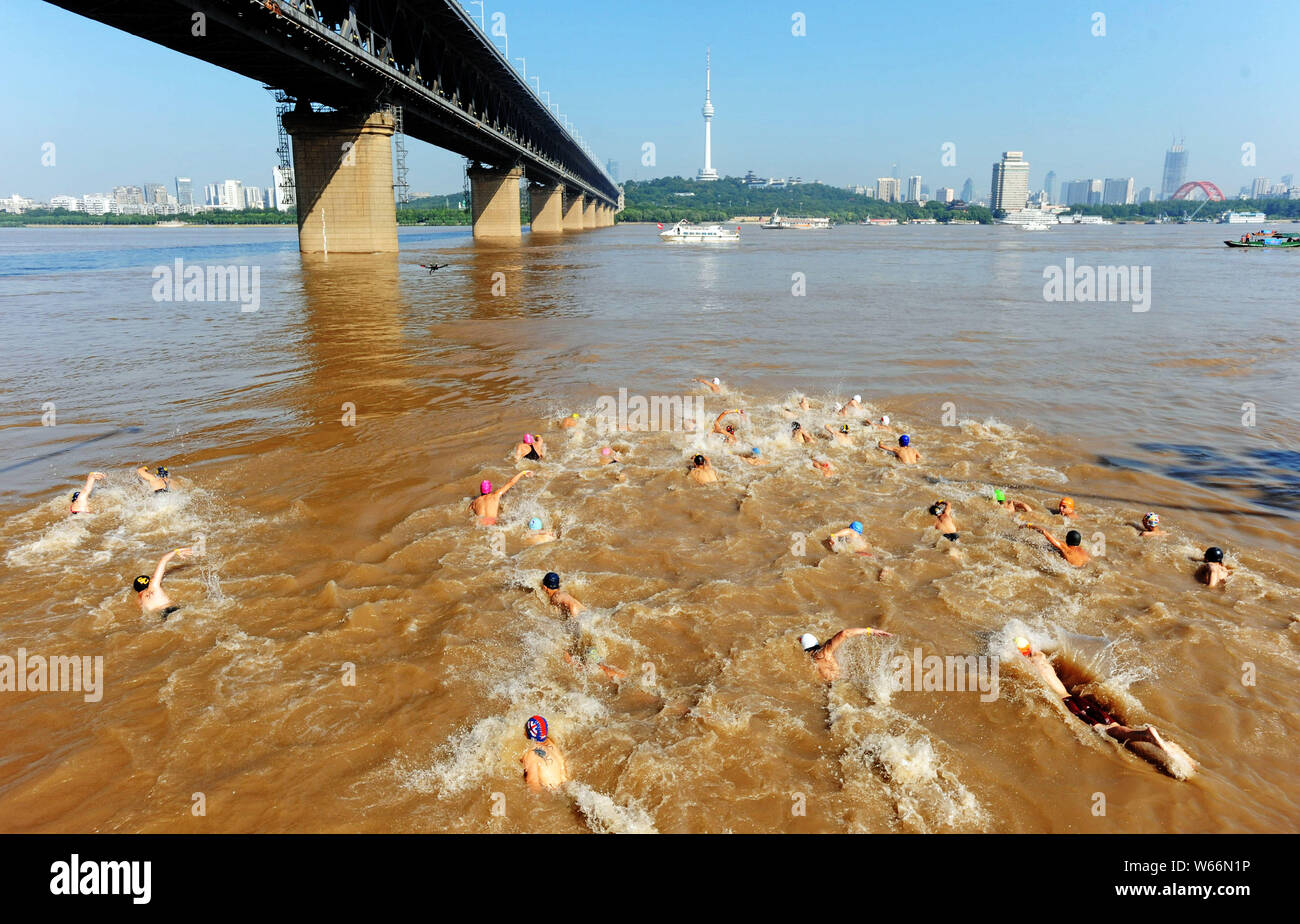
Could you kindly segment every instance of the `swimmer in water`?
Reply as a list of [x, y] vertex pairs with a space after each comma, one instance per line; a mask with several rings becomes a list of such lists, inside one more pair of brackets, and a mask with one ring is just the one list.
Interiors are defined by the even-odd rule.
[[519, 760], [523, 767], [525, 783], [535, 792], [556, 789], [569, 780], [564, 756], [559, 746], [548, 734], [548, 726], [544, 717], [536, 715], [526, 721], [525, 733], [531, 744]]
[[759, 447], [754, 447], [747, 453], [741, 454], [741, 458], [749, 464], [758, 466], [767, 465], [767, 460], [763, 458]]
[[891, 418], [887, 415], [882, 415], [876, 424], [871, 425], [870, 429], [874, 431], [880, 431], [892, 433], [898, 433], [897, 429], [891, 425]]
[[1119, 722], [1104, 708], [1089, 697], [1072, 695], [1063, 683], [1046, 655], [1041, 651], [1033, 651], [1029, 639], [1018, 637], [1014, 640], [1017, 648], [1037, 674], [1054, 694], [1060, 697], [1063, 703], [1072, 714], [1091, 727], [1103, 729], [1108, 736], [1125, 746], [1144, 745], [1140, 748], [1133, 747], [1134, 752], [1177, 778], [1185, 778], [1195, 771], [1196, 763], [1180, 746], [1163, 738], [1155, 727], [1149, 724], [1142, 728], [1129, 727]]
[[576, 411], [569, 416], [560, 421], [559, 426], [564, 429], [569, 429], [581, 426], [582, 421], [580, 416]]
[[145, 575], [140, 575], [134, 579], [133, 588], [141, 608], [147, 615], [160, 611], [163, 620], [180, 608], [174, 604], [162, 588], [162, 580], [167, 566], [175, 556], [189, 557], [193, 552], [192, 548], [184, 547], [168, 552], [162, 556], [152, 577]]
[[703, 384], [710, 388], [713, 393], [720, 393], [722, 389], [720, 378], [714, 377], [711, 382], [702, 378], [695, 378], [693, 381]]
[[741, 409], [734, 409], [732, 410], [726, 410], [719, 414], [715, 420], [712, 427], [712, 432], [723, 435], [725, 442], [730, 443], [737, 441], [735, 425], [729, 424], [723, 427], [721, 421], [727, 416], [731, 414], [737, 414], [745, 417], [745, 411]]
[[526, 545], [532, 546], [557, 540], [557, 535], [554, 530], [544, 530], [542, 519], [533, 516], [528, 522], [524, 541]]
[[621, 459], [614, 455], [610, 447], [601, 447], [599, 455], [600, 465], [617, 464], [621, 464]]
[[836, 426], [831, 424], [825, 424], [824, 427], [829, 434], [832, 441], [839, 445], [849, 446], [850, 447], [855, 446], [851, 437], [851, 426], [847, 423]]
[[698, 484], [712, 484], [718, 482], [717, 474], [710, 461], [703, 454], [696, 454], [692, 460], [692, 467], [687, 475]]
[[951, 505], [946, 501], [938, 501], [929, 508], [929, 512], [936, 517], [934, 528], [940, 531], [943, 537], [954, 543], [958, 541], [959, 537], [957, 524], [953, 515]]
[[894, 454], [899, 461], [905, 464], [916, 464], [922, 459], [918, 451], [911, 447], [911, 443], [909, 434], [903, 434], [898, 439], [898, 448], [891, 447], [882, 442], [878, 442], [878, 448], [887, 452]]
[[577, 654], [566, 652], [565, 656], [566, 662], [577, 669], [584, 668], [589, 669], [593, 667], [600, 670], [609, 680], [618, 681], [627, 678], [626, 672], [604, 662], [603, 657], [596, 647], [588, 647], [584, 652]]
[[801, 396], [797, 405], [797, 410], [786, 408], [783, 409], [782, 413], [788, 420], [800, 416], [799, 411], [805, 411], [810, 410], [810, 404], [806, 396]]
[[1224, 553], [1220, 547], [1210, 547], [1205, 550], [1203, 559], [1195, 573], [1196, 580], [1212, 588], [1225, 582], [1232, 572], [1231, 568], [1223, 564]]
[[1076, 530], [1067, 531], [1065, 544], [1063, 544], [1042, 527], [1032, 524], [1022, 524], [1021, 528], [1031, 529], [1041, 533], [1058, 553], [1072, 566], [1079, 567], [1087, 564], [1090, 559], [1089, 553], [1081, 547], [1081, 534]]
[[1154, 537], [1161, 537], [1169, 535], [1169, 532], [1159, 527], [1159, 515], [1153, 512], [1147, 512], [1142, 518], [1140, 527], [1138, 531], [1139, 536], [1143, 538]]
[[811, 444], [815, 443], [815, 439], [803, 429], [799, 421], [794, 421], [791, 426], [791, 439], [797, 443], [806, 444]]
[[994, 489], [992, 498], [994, 502], [1004, 509], [1013, 512], [1018, 512], [1033, 513], [1033, 506], [1024, 501], [1008, 499], [1002, 489]]
[[540, 435], [525, 433], [521, 442], [517, 444], [514, 450], [515, 462], [524, 459], [531, 461], [540, 461], [545, 457], [546, 451], [544, 440]]
[[840, 645], [849, 638], [862, 635], [875, 635], [892, 637], [892, 633], [870, 628], [847, 628], [836, 634], [823, 644], [819, 644], [815, 635], [806, 632], [800, 639], [800, 645], [805, 652], [810, 655], [822, 679], [828, 683], [838, 679], [840, 667], [835, 657], [835, 652]]
[[830, 534], [824, 542], [831, 551], [836, 553], [854, 551], [864, 551], [868, 548], [863, 536], [863, 523], [854, 520], [849, 526]]
[[584, 606], [575, 598], [566, 592], [559, 589], [560, 581], [559, 575], [554, 572], [548, 572], [543, 578], [542, 585], [550, 603], [558, 608], [568, 616], [577, 616], [584, 610]]
[[841, 406], [837, 406], [837, 414], [840, 416], [853, 416], [862, 409], [861, 396], [855, 394], [849, 402]]
[[88, 502], [94, 487], [97, 482], [105, 479], [105, 474], [101, 472], [91, 472], [87, 477], [82, 490], [73, 492], [71, 498], [70, 511], [69, 515], [86, 514], [90, 513]]
[[513, 477], [502, 487], [494, 491], [489, 480], [483, 480], [480, 485], [480, 496], [471, 500], [470, 509], [477, 517], [480, 525], [495, 525], [500, 514], [500, 503], [505, 494], [523, 477], [528, 477], [533, 474], [531, 470], [524, 470]]
[[826, 477], [830, 477], [834, 475], [835, 471], [831, 462], [824, 459], [812, 458], [810, 461], [814, 468], [818, 470]]
[[139, 478], [156, 493], [164, 493], [169, 491], [170, 483], [169, 471], [165, 467], [157, 466], [156, 474], [149, 472], [147, 467], [141, 466], [136, 472]]
[[1073, 518], [1077, 516], [1074, 499], [1067, 497], [1062, 497], [1058, 502], [1055, 513], [1065, 518]]

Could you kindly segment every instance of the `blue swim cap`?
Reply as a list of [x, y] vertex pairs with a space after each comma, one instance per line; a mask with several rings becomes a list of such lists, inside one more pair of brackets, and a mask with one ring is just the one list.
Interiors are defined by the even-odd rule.
[[759, 447], [753, 447], [750, 453], [754, 456], [761, 456], [761, 451]]
[[545, 718], [539, 715], [534, 715], [527, 720], [525, 728], [527, 737], [538, 742], [544, 742], [548, 736], [548, 727]]
[[904, 434], [899, 437], [899, 446], [906, 447], [910, 445], [910, 435]]
[[858, 521], [854, 521], [850, 524], [850, 528], [859, 534], [862, 534], [864, 528], [862, 523]]
[[531, 530], [540, 530], [543, 524], [540, 518], [534, 517], [528, 521], [528, 528]]

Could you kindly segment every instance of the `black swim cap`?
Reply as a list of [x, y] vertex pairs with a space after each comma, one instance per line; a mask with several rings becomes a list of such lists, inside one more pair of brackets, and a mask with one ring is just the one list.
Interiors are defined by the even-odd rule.
[[1076, 530], [1070, 530], [1066, 535], [1066, 545], [1072, 547], [1080, 546], [1082, 537], [1080, 532]]
[[698, 454], [694, 456], [693, 461], [694, 465], [698, 467], [705, 465], [707, 460], [702, 454]]
[[558, 589], [560, 584], [560, 579], [558, 574], [554, 572], [548, 572], [543, 579], [543, 586], [549, 589]]
[[164, 478], [169, 477], [169, 470], [162, 466], [157, 467], [157, 477]]
[[792, 431], [796, 431], [801, 429], [801, 425], [798, 421], [792, 422]]
[[146, 589], [150, 583], [150, 578], [145, 575], [140, 575], [134, 579], [133, 586], [134, 591], [138, 593]]
[[71, 496], [71, 499], [74, 503], [80, 495], [81, 491], [74, 491]]
[[1204, 560], [1208, 562], [1221, 563], [1223, 560], [1224, 554], [1221, 548], [1217, 547], [1211, 547], [1206, 549], [1204, 556]]

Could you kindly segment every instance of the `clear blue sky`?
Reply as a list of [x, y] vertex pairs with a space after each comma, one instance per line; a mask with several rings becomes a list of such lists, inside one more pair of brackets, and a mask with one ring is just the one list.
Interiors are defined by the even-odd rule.
[[[991, 164], [1005, 148], [1025, 150], [1035, 188], [1050, 168], [1062, 179], [1132, 175], [1137, 185], [1159, 187], [1163, 153], [1174, 134], [1186, 137], [1190, 179], [1212, 179], [1230, 196], [1256, 176], [1300, 175], [1300, 125], [1296, 78], [1300, 70], [1300, 1], [1280, 0], [1234, 4], [1201, 0], [1114, 3], [1109, 0], [923, 0], [889, 3], [734, 0], [585, 3], [486, 1], [487, 10], [505, 12], [511, 58], [521, 56], [600, 157], [619, 161], [623, 179], [694, 173], [701, 165], [704, 46], [713, 46], [714, 166], [723, 174], [797, 175], [838, 185], [870, 183], [897, 163], [900, 175], [921, 174], [928, 185], [960, 187], [967, 175], [987, 191]], [[0, 196], [80, 194], [188, 176], [198, 185], [235, 177], [265, 188], [276, 156], [272, 98], [257, 83], [35, 0], [6, 0], [7, 49], [0, 57]], [[415, 141], [409, 159], [412, 190], [443, 192], [461, 187], [461, 159]], [[56, 166], [41, 167], [41, 144], [56, 143]], [[656, 166], [641, 165], [642, 142], [656, 144]], [[956, 144], [956, 167], [941, 166], [943, 143]], [[806, 36], [792, 36], [792, 13], [806, 14]], [[1255, 144], [1257, 166], [1242, 166], [1241, 146]], [[1104, 38], [1092, 35], [1095, 11], [1106, 14]]]

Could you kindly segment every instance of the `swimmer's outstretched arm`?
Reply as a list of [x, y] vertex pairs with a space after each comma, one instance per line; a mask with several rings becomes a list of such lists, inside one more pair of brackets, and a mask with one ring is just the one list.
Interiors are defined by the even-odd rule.
[[183, 547], [171, 551], [163, 555], [158, 564], [151, 580], [151, 585], [155, 587], [160, 586], [167, 566], [173, 558], [178, 555], [188, 556], [193, 550], [189, 547]]
[[87, 477], [82, 492], [83, 497], [88, 498], [93, 490], [94, 485], [97, 481], [102, 480], [106, 477], [103, 472], [90, 472]]
[[1022, 525], [1021, 528], [1026, 528], [1034, 530], [1042, 534], [1047, 541], [1059, 552], [1064, 554], [1064, 545], [1044, 528], [1036, 525], [1027, 523]]
[[533, 474], [531, 470], [524, 470], [513, 477], [504, 485], [495, 492], [501, 498], [522, 478]]
[[833, 655], [836, 649], [849, 638], [862, 635], [878, 635], [892, 637], [892, 633], [876, 629], [861, 627], [863, 628], [847, 628], [839, 632], [826, 642], [822, 649], [829, 655]]
[[831, 534], [829, 538], [834, 539], [850, 535], [851, 534], [858, 534], [850, 527], [846, 527]]
[[899, 455], [896, 449], [878, 441], [878, 448], [885, 451], [895, 455], [895, 456]]

